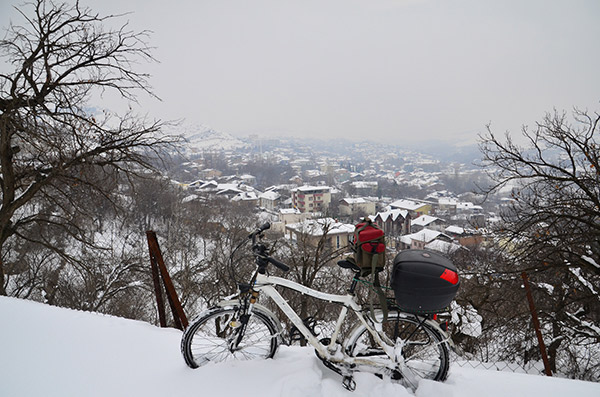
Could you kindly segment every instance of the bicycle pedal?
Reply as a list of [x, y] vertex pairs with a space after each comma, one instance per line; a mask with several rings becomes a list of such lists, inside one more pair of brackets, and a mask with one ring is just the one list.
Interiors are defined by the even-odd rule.
[[345, 389], [352, 392], [353, 391], [355, 391], [356, 387], [356, 382], [354, 381], [352, 376], [344, 376], [343, 379], [342, 384]]
[[229, 326], [234, 329], [239, 327], [243, 324], [242, 323], [236, 320], [233, 320], [229, 322]]

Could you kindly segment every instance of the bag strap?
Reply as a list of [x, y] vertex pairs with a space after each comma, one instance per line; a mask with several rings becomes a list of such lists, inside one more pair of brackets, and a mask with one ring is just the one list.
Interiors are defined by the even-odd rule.
[[[378, 274], [376, 270], [378, 262], [379, 256], [384, 254], [382, 253], [376, 253], [377, 245], [372, 243], [371, 250], [372, 256], [371, 265], [372, 284], [377, 295], [381, 309], [383, 313], [383, 321], [387, 320], [389, 310], [387, 304], [387, 299], [381, 287]], [[366, 218], [363, 226], [356, 230], [355, 231], [356, 239], [355, 244], [357, 251], [365, 243], [360, 241], [360, 232], [364, 230], [368, 227], [375, 227], [371, 219]], [[369, 301], [370, 310], [373, 321], [378, 322], [375, 316], [374, 303], [373, 305], [374, 298], [371, 294]]]
[[[389, 310], [387, 303], [387, 299], [381, 287], [381, 286], [378, 274], [376, 270], [379, 255], [384, 255], [381, 253], [376, 253], [376, 244], [372, 248], [371, 272], [372, 276], [372, 284], [377, 295], [381, 309], [383, 314], [383, 318], [382, 322], [385, 322], [387, 319]], [[373, 302], [374, 298], [372, 295], [369, 300], [370, 311], [373, 321], [377, 322], [375, 315], [374, 307]]]

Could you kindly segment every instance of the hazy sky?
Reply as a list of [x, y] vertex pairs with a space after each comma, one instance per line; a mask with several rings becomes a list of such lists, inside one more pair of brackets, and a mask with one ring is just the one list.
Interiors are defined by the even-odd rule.
[[[134, 12], [125, 18], [135, 29], [152, 29], [151, 44], [157, 47], [155, 54], [160, 63], [140, 66], [153, 75], [151, 82], [162, 102], [142, 99], [142, 106], [150, 115], [165, 119], [185, 118], [188, 123], [199, 123], [236, 135], [307, 135], [320, 137], [389, 140], [395, 143], [450, 139], [473, 141], [489, 122], [497, 133], [507, 130], [517, 133], [524, 124], [531, 125], [554, 108], [570, 111], [574, 106], [595, 111], [600, 111], [600, 0], [305, 0], [161, 0], [81, 0], [102, 13]], [[0, 6], [0, 23], [5, 28], [8, 19], [17, 17], [11, 7], [17, 1], [3, 0]]]

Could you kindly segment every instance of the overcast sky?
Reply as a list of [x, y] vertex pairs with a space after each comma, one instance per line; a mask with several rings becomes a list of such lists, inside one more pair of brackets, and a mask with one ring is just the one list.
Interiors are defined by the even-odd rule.
[[[294, 0], [118, 0], [81, 0], [102, 13], [134, 12], [125, 18], [135, 29], [152, 29], [151, 44], [157, 47], [154, 55], [161, 63], [141, 66], [153, 75], [151, 82], [162, 102], [142, 99], [143, 110], [160, 119], [183, 119], [237, 135], [308, 135], [318, 137], [389, 140], [395, 143], [450, 139], [473, 142], [488, 122], [496, 132], [512, 131], [517, 134], [522, 125], [531, 125], [553, 108], [570, 111], [574, 106], [595, 111], [600, 110], [600, 0]], [[10, 8], [19, 1], [3, 0], [0, 5], [0, 20], [3, 27], [17, 14]]]

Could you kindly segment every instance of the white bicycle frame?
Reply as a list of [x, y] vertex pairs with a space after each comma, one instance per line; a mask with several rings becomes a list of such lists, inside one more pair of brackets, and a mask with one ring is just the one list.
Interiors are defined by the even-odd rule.
[[[290, 280], [258, 273], [253, 288], [256, 291], [262, 292], [272, 299], [283, 312], [321, 356], [329, 361], [347, 364], [364, 365], [371, 367], [384, 367], [381, 363], [368, 359], [351, 357], [344, 353], [340, 356], [337, 349], [336, 342], [342, 326], [350, 308], [373, 337], [376, 342], [390, 358], [394, 362], [403, 365], [403, 359], [401, 355], [395, 353], [401, 351], [383, 341], [380, 335], [365, 318], [362, 313], [362, 307], [356, 301], [353, 295], [340, 295], [324, 293], [307, 287]], [[334, 332], [328, 346], [323, 345], [304, 324], [300, 317], [275, 288], [275, 286], [282, 286], [323, 301], [339, 303], [343, 305], [337, 320]]]

